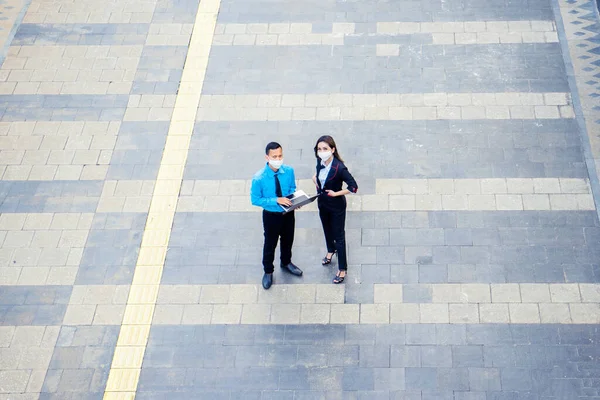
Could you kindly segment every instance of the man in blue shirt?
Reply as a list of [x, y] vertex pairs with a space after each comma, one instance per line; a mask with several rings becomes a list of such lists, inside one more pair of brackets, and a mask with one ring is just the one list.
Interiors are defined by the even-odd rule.
[[264, 168], [257, 172], [253, 177], [251, 189], [251, 204], [263, 208], [263, 221], [264, 235], [263, 260], [264, 274], [262, 282], [264, 289], [269, 289], [273, 282], [275, 250], [280, 237], [281, 239], [281, 269], [297, 276], [301, 276], [303, 272], [291, 262], [295, 225], [295, 217], [293, 211], [284, 214], [281, 205], [287, 206], [291, 205], [291, 201], [286, 197], [296, 191], [295, 177], [293, 168], [283, 164], [282, 146], [274, 141], [266, 145], [265, 156], [267, 163]]

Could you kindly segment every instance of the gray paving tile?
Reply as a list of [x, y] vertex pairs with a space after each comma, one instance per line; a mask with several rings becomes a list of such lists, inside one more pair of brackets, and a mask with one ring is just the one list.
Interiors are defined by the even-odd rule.
[[126, 44], [124, 45], [145, 44], [146, 38], [149, 28], [149, 24], [36, 24], [26, 23], [20, 25], [13, 40], [12, 45], [117, 45]]
[[455, 398], [456, 397], [457, 399], [466, 400], [486, 400], [487, 396], [486, 392], [471, 392], [464, 391], [462, 392], [455, 392], [456, 394]]
[[519, 391], [528, 391], [532, 389], [531, 371], [524, 369], [509, 368], [505, 368], [501, 370], [501, 380], [502, 388], [506, 390]]
[[[598, 278], [598, 268], [594, 266], [593, 256], [598, 252], [585, 237], [600, 232], [593, 212], [448, 212], [435, 212], [373, 212], [366, 214], [348, 211], [348, 220], [360, 226], [363, 220], [382, 220], [386, 216], [388, 229], [378, 229], [380, 236], [389, 230], [394, 246], [353, 245], [350, 251], [352, 281], [346, 285], [346, 302], [372, 302], [372, 283], [435, 283], [572, 282], [595, 282]], [[260, 214], [254, 213], [242, 221], [236, 233], [232, 233], [227, 227], [237, 223], [240, 213], [222, 214], [217, 222], [212, 213], [178, 213], [174, 225], [163, 279], [164, 283], [255, 283], [260, 276], [260, 256], [260, 237], [256, 237], [253, 251], [245, 240], [260, 223]], [[302, 281], [306, 283], [323, 283], [330, 279], [329, 275], [319, 264], [322, 248], [314, 247], [301, 234], [295, 242], [294, 261], [308, 272]], [[300, 214], [297, 219], [297, 229], [313, 229], [319, 231], [319, 221], [308, 214]], [[454, 236], [458, 234], [481, 239], [476, 245], [447, 243]], [[239, 248], [225, 248], [221, 246], [222, 240], [232, 235], [241, 244]], [[432, 301], [427, 297], [417, 296], [408, 291], [404, 293], [405, 301], [423, 302]], [[356, 234], [370, 235], [376, 231], [369, 229], [357, 230]], [[288, 276], [280, 276], [281, 283], [295, 283]], [[355, 234], [354, 228], [347, 228], [348, 234]], [[370, 255], [374, 250], [377, 256], [371, 261]], [[435, 227], [440, 225], [461, 227], [457, 228]], [[355, 261], [362, 261], [362, 265], [354, 265]], [[580, 225], [588, 225], [584, 231]]]
[[68, 304], [72, 288], [68, 286], [3, 286], [2, 292], [0, 295], [0, 305], [43, 305], [64, 304]]
[[[579, 146], [578, 128], [571, 118], [539, 121], [513, 120], [454, 121], [303, 121], [301, 125], [294, 121], [272, 122], [245, 121], [241, 122], [197, 122], [183, 179], [249, 179], [248, 171], [255, 171], [262, 167], [262, 159], [247, 152], [253, 148], [256, 154], [262, 153], [262, 148], [256, 143], [266, 143], [276, 138], [283, 146], [287, 163], [295, 168], [297, 177], [307, 179], [314, 174], [314, 155], [303, 150], [314, 147], [315, 132], [327, 131], [334, 135], [342, 155], [350, 162], [351, 170], [360, 186], [363, 181], [370, 182], [375, 178], [463, 178], [573, 177], [586, 178], [587, 173], [583, 163], [583, 154]], [[222, 155], [209, 150], [206, 135], [201, 133], [208, 131], [216, 133], [211, 146], [230, 149], [227, 154], [239, 161], [240, 169], [224, 164]], [[378, 151], [370, 139], [378, 137], [378, 144], [384, 148], [395, 148], [394, 152], [381, 152], [377, 158], [368, 157], [366, 150]], [[412, 147], [405, 146], [406, 140], [411, 140], [427, 153], [427, 157], [417, 157]], [[495, 137], [514, 137], [510, 146], [498, 146]], [[520, 143], [524, 135], [531, 144], [522, 147]], [[549, 137], [556, 138], [556, 143], [546, 143]], [[411, 160], [410, 164], [397, 160]], [[397, 132], [404, 132], [399, 138]]]
[[169, 123], [160, 121], [155, 122], [137, 121], [126, 121], [121, 123], [115, 147], [115, 149], [122, 150], [163, 150], [165, 140], [168, 132]]
[[[275, 326], [153, 326], [137, 397], [145, 399], [322, 399], [499, 400], [596, 397], [595, 343], [600, 339], [596, 326], [498, 325]], [[509, 121], [198, 123], [193, 138], [185, 179], [248, 179], [247, 172], [261, 168], [259, 143], [280, 139], [299, 177], [311, 177], [315, 161], [310, 151], [316, 132], [332, 132], [366, 195], [374, 192], [375, 178], [588, 177], [575, 119], [549, 121]], [[361, 241], [353, 245], [346, 303], [373, 301], [373, 283], [494, 282], [598, 282], [600, 271], [595, 243], [600, 235], [597, 215], [592, 212], [488, 212], [373, 213], [348, 213], [348, 236]], [[374, 56], [377, 37], [349, 38], [344, 46], [213, 48], [203, 93], [347, 93], [511, 91], [567, 91], [567, 76], [559, 44], [420, 46], [424, 38], [396, 38], [408, 53], [383, 59]], [[539, 0], [521, 4], [491, 4], [478, 0], [465, 4], [451, 0], [442, 7], [425, 3], [409, 4], [327, 1], [291, 4], [256, 1], [222, 0], [219, 22], [311, 22], [313, 32], [331, 32], [333, 22], [356, 22], [355, 32], [374, 32], [379, 21], [553, 20], [552, 4]], [[259, 280], [259, 239], [243, 241], [260, 227], [260, 214], [177, 214], [162, 283], [245, 283]], [[67, 400], [101, 398], [119, 327], [62, 327], [40, 398]], [[146, 214], [96, 214], [77, 279], [79, 283], [129, 283]], [[129, 96], [0, 96], [0, 115], [4, 121], [122, 121]], [[4, 182], [0, 183], [0, 212], [95, 212], [103, 182]], [[109, 179], [155, 179], [168, 124], [160, 122], [125, 122], [119, 131], [108, 174]], [[13, 44], [105, 45], [142, 43], [150, 24], [22, 24]], [[0, 295], [0, 324], [60, 325], [71, 288], [4, 287]], [[145, 46], [131, 93], [137, 94], [176, 94], [187, 50], [186, 46]], [[329, 282], [330, 272], [318, 265], [323, 244], [299, 239], [294, 253], [307, 273], [303, 282]], [[193, 22], [198, 2], [159, 0], [153, 12], [152, 24]], [[404, 293], [405, 301], [431, 302], [431, 293], [412, 286]], [[299, 229], [321, 229], [317, 219], [305, 215], [296, 222]], [[222, 245], [226, 239], [246, 244], [227, 249]], [[26, 383], [23, 373], [10, 381], [17, 386]], [[496, 59], [500, 55], [503, 62], [481, 63], [482, 59]], [[257, 157], [247, 152], [255, 147]]]
[[359, 366], [359, 345], [345, 345], [341, 346], [330, 347], [330, 353], [328, 357], [327, 364], [333, 367], [340, 367]]
[[469, 368], [469, 384], [471, 389], [477, 391], [499, 391], [501, 388], [500, 379], [500, 375], [499, 370], [492, 368]]
[[149, 180], [154, 178], [158, 172], [158, 166], [157, 162], [158, 156], [158, 152], [143, 152], [143, 154], [138, 153], [139, 158], [135, 158], [134, 152], [122, 151], [116, 151], [115, 164], [111, 165], [107, 174], [107, 178], [113, 180]]
[[[180, 83], [176, 79], [183, 69], [183, 66], [187, 52], [187, 47], [183, 46], [144, 46], [131, 92], [133, 94], [164, 94], [172, 95], [176, 93]], [[176, 11], [178, 7], [172, 8], [166, 1], [161, 3], [160, 7], [155, 14], [153, 18], [157, 18], [157, 23], [167, 22], [173, 22], [184, 23], [186, 18], [193, 17], [196, 13], [188, 14], [184, 11], [191, 7], [198, 7], [190, 3], [182, 2], [180, 11]], [[184, 12], [185, 16], [178, 16], [177, 21], [173, 21], [174, 16], [180, 12]]]
[[96, 214], [93, 221], [76, 279], [76, 284], [127, 284], [131, 282], [142, 238], [142, 234], [146, 217], [146, 213], [130, 213], [124, 214], [114, 213]]
[[101, 113], [109, 111], [121, 119], [124, 114], [128, 99], [127, 95], [10, 95], [1, 95], [0, 100], [0, 109], [3, 121], [101, 121]]
[[477, 346], [452, 346], [452, 367], [482, 367], [484, 363], [483, 347]]
[[42, 389], [41, 398], [72, 398], [83, 398], [88, 399], [101, 398], [108, 378], [108, 372], [116, 343], [119, 327], [115, 326], [108, 327], [98, 326], [62, 327], [59, 336]]
[[0, 325], [60, 325], [63, 319], [71, 292], [71, 287], [65, 286], [4, 286], [0, 295]]
[[[591, 326], [519, 325], [495, 325], [465, 326], [432, 325], [423, 330], [423, 325], [407, 325], [407, 339], [414, 343], [407, 345], [380, 345], [373, 347], [379, 327], [350, 325], [345, 327], [345, 340], [334, 346], [313, 347], [308, 341], [276, 347], [266, 344], [252, 345], [245, 343], [223, 347], [228, 337], [254, 333], [256, 339], [263, 338], [267, 328], [280, 332], [277, 336], [282, 339], [286, 330], [309, 337], [323, 328], [316, 326], [308, 326], [299, 331], [297, 326], [264, 327], [260, 325], [249, 331], [237, 326], [217, 328], [164, 326], [153, 327], [140, 384], [140, 395], [144, 398], [152, 398], [179, 385], [180, 390], [189, 395], [200, 391], [210, 393], [216, 386], [221, 394], [230, 390], [231, 394], [240, 392], [225, 386], [233, 384], [253, 394], [253, 386], [260, 376], [279, 376], [279, 386], [267, 390], [271, 396], [280, 391], [286, 396], [293, 391], [299, 398], [337, 398], [342, 393], [346, 397], [359, 394], [376, 398], [384, 394], [392, 398], [402, 390], [411, 395], [416, 391], [432, 399], [460, 396], [465, 399], [476, 398], [482, 394], [496, 396], [506, 384], [513, 388], [507, 392], [524, 396], [535, 391], [543, 375], [544, 383], [565, 393], [575, 393], [573, 387], [561, 386], [561, 374], [549, 375], [545, 368], [567, 368], [565, 364], [557, 364], [558, 359], [575, 361], [579, 359], [572, 343], [589, 343], [598, 336], [597, 329]], [[165, 365], [175, 352], [201, 352], [227, 349], [232, 346], [237, 358], [248, 363], [255, 362], [253, 367], [244, 364], [224, 366], [218, 369], [197, 369], [200, 364], [182, 363], [183, 357], [176, 356], [170, 370]], [[374, 366], [372, 355], [375, 348], [383, 354], [388, 350], [392, 369]], [[291, 357], [276, 364], [263, 362], [265, 354], [284, 355], [289, 352]], [[540, 345], [532, 345], [530, 340], [539, 337]], [[546, 349], [551, 349], [552, 359], [545, 357]], [[242, 378], [242, 371], [250, 372], [247, 377]], [[330, 357], [323, 355], [330, 350]], [[340, 391], [333, 390], [339, 385]]]
[[406, 388], [410, 390], [436, 390], [438, 383], [438, 376], [437, 378], [438, 371], [434, 368], [421, 368], [407, 367], [405, 371]]
[[424, 367], [444, 367], [448, 368], [452, 366], [452, 352], [450, 346], [422, 346], [421, 349], [421, 365]]
[[466, 325], [455, 325], [457, 324], [445, 325], [441, 324], [436, 326], [436, 344], [445, 345], [467, 345], [467, 334]]
[[435, 325], [406, 325], [406, 345], [419, 344], [436, 344], [436, 329]]
[[308, 369], [282, 369], [279, 373], [279, 388], [286, 390], [300, 390], [308, 387]]
[[371, 346], [361, 345], [360, 348], [360, 355], [359, 353], [360, 360], [359, 367], [385, 368], [390, 368], [390, 345], [379, 345]]
[[[288, 390], [290, 391], [281, 390], [276, 391], [263, 391], [262, 393], [258, 393], [259, 397], [254, 398], [261, 398], [267, 400], [294, 400], [294, 391]], [[252, 394], [249, 394], [245, 392], [241, 395], [245, 396], [242, 398], [252, 398]]]
[[440, 368], [438, 371], [438, 390], [448, 392], [453, 390], [456, 396], [457, 391], [464, 391], [468, 395], [473, 394], [470, 391], [468, 376], [468, 369], [464, 368], [452, 368], [454, 369], [446, 368]]
[[391, 349], [390, 358], [390, 362], [391, 366], [395, 368], [403, 367], [421, 367], [421, 348], [418, 346], [410, 346], [392, 345]]
[[267, 7], [268, 2], [262, 1], [242, 2], [238, 0], [229, 0], [221, 4], [221, 12], [219, 16], [219, 22], [269, 22], [274, 23], [283, 21], [300, 22], [312, 21], [343, 22], [354, 22], [363, 23], [381, 21], [422, 21], [426, 20], [443, 21], [529, 19], [553, 19], [552, 10], [548, 3], [540, 1], [529, 3], [526, 8], [503, 4], [490, 7], [482, 6], [480, 2], [471, 3], [467, 8], [450, 3], [447, 8], [443, 9], [426, 5], [419, 5], [408, 7], [401, 12], [390, 3], [382, 7], [375, 1], [347, 4], [312, 2], [302, 8], [279, 4], [272, 7]]
[[[438, 45], [422, 46], [409, 45], [402, 47], [402, 58], [399, 64], [381, 66], [375, 56], [375, 46], [336, 46], [331, 49], [324, 46], [214, 46], [211, 56], [216, 62], [209, 64], [205, 80], [214, 84], [204, 87], [204, 94], [233, 94], [246, 93], [374, 93], [467, 92], [522, 91], [540, 92], [544, 91], [559, 92], [568, 90], [560, 49], [556, 43], [545, 44], [457, 45], [447, 49]], [[371, 73], [365, 76], [363, 68], [352, 69], [340, 68], [344, 56], [366, 57], [365, 66]], [[501, 54], [502, 63], [482, 65], [480, 60], [493, 54]], [[423, 76], [422, 67], [444, 70], [446, 74], [434, 73]], [[447, 88], [447, 82], [454, 82], [455, 87]], [[473, 80], [473, 74], [477, 74], [480, 80]], [[371, 83], [380, 81], [383, 85], [375, 85]], [[247, 80], [245, 76], [252, 76], [252, 81]], [[239, 58], [232, 58], [234, 51]], [[295, 56], [290, 63], [292, 51]], [[239, 78], [231, 76], [238, 72]], [[420, 51], [412, 51], [418, 47]]]
[[422, 285], [405, 285], [403, 292], [403, 302], [408, 303], [428, 303], [432, 301], [432, 291], [431, 287], [427, 287]]
[[420, 391], [394, 391], [390, 392], [390, 399], [393, 400], [398, 400], [402, 399], [411, 400], [422, 400], [421, 393]]
[[193, 1], [187, 0], [174, 2], [163, 0], [159, 0], [153, 14], [152, 23], [193, 23], [198, 7], [198, 3]]
[[9, 182], [5, 181], [1, 183], [0, 194], [0, 212], [5, 213], [44, 212], [48, 213], [63, 212], [95, 212], [103, 186], [103, 181], [19, 181]]
[[379, 326], [375, 334], [376, 335], [375, 342], [378, 345], [392, 345], [405, 344], [406, 333], [406, 329], [405, 325], [399, 324], [393, 324], [389, 325]]
[[419, 265], [390, 265], [390, 283], [414, 284], [419, 282]]
[[374, 380], [374, 373], [373, 369], [365, 368], [346, 367], [343, 371], [343, 379], [342, 386], [344, 390], [352, 391], [357, 390], [364, 391], [373, 390], [375, 385]]

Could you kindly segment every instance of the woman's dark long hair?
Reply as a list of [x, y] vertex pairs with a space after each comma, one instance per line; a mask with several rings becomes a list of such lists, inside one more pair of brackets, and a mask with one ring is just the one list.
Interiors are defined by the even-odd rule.
[[316, 143], [315, 147], [314, 148], [315, 156], [319, 161], [318, 153], [317, 148], [318, 150], [318, 144], [322, 142], [327, 143], [330, 148], [335, 149], [333, 153], [334, 157], [338, 159], [339, 161], [344, 162], [340, 155], [339, 155], [337, 146], [334, 140], [331, 136], [327, 135], [324, 135], [319, 138]]

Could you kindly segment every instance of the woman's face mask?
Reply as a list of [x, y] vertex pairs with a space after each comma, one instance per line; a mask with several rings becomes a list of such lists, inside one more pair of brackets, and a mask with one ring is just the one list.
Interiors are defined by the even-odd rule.
[[333, 153], [330, 151], [319, 151], [317, 154], [319, 158], [323, 161], [327, 161], [331, 157]]

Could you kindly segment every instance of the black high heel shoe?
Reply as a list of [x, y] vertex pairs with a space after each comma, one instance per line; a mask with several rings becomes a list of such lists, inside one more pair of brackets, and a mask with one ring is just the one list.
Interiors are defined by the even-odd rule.
[[322, 260], [322, 264], [323, 266], [331, 264], [333, 256], [336, 254], [336, 251], [334, 251], [329, 259], [326, 255]]
[[347, 277], [347, 273], [346, 271], [342, 271], [344, 272], [344, 276], [341, 276], [341, 271], [342, 273], [341, 269], [336, 275], [333, 280], [333, 283], [336, 284], [340, 284], [344, 282], [346, 275]]

